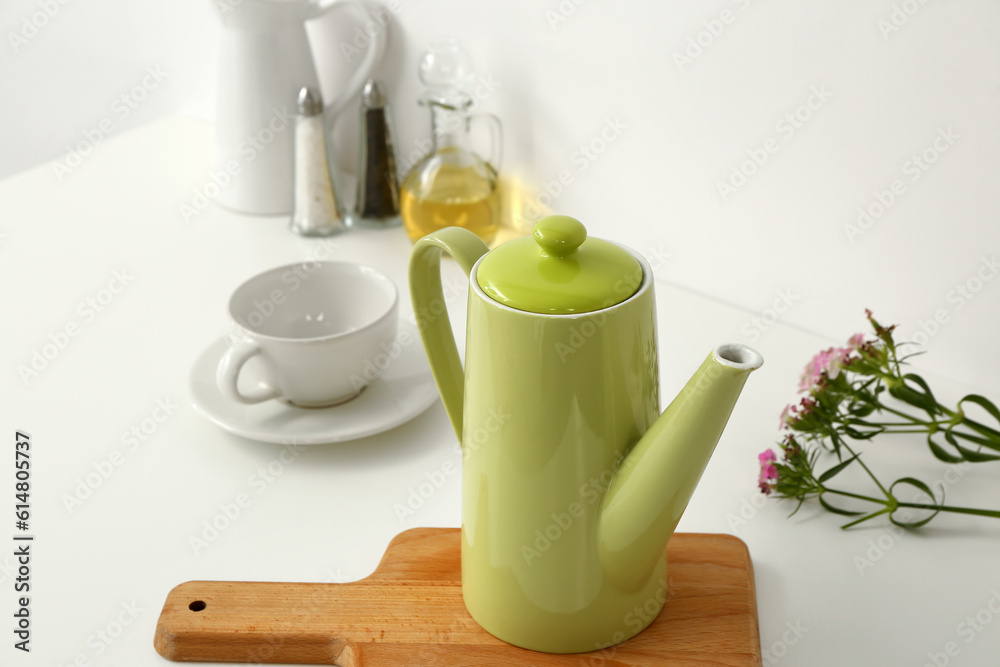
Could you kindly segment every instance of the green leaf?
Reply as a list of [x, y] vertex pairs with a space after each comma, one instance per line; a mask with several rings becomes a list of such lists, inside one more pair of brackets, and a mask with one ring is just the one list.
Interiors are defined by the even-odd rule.
[[832, 478], [840, 472], [856, 459], [860, 456], [856, 453], [855, 455], [845, 460], [822, 473], [817, 480], [821, 484]]
[[802, 506], [805, 501], [805, 497], [803, 496], [798, 499], [799, 501], [794, 510], [790, 513], [788, 518], [790, 518], [796, 514]]
[[[943, 494], [941, 501], [937, 500], [933, 492], [925, 483], [918, 479], [910, 477], [905, 477], [896, 480], [889, 488], [890, 495], [898, 484], [907, 484], [912, 486], [927, 494], [931, 500], [936, 505], [940, 505], [944, 500]], [[893, 524], [903, 528], [916, 528], [927, 524], [941, 512], [940, 508], [936, 509], [928, 516], [921, 520], [909, 522], [896, 520], [895, 513], [901, 509], [913, 509], [911, 508], [901, 507], [890, 513], [889, 518]]]
[[875, 428], [868, 431], [860, 431], [852, 427], [845, 424], [844, 427], [844, 433], [853, 439], [858, 440], [863, 440], [870, 439], [884, 431], [884, 427]]
[[888, 507], [884, 508], [843, 525], [839, 527], [843, 530], [845, 530], [877, 517], [890, 511]]
[[945, 433], [945, 438], [961, 455], [966, 461], [973, 462], [987, 462], [1000, 460], [1000, 456], [992, 454], [986, 454], [969, 449], [964, 447], [959, 444], [949, 428]]
[[[932, 416], [936, 415], [939, 411], [937, 403], [927, 383], [917, 374], [910, 373], [903, 376], [903, 383], [889, 389], [891, 395], [898, 399], [923, 410]], [[906, 384], [907, 380], [919, 386], [923, 391], [921, 392]]]
[[834, 513], [846, 516], [858, 516], [864, 513], [860, 511], [851, 511], [836, 507], [824, 500], [823, 495], [820, 495], [818, 498], [821, 505], [827, 510]]
[[928, 437], [928, 444], [932, 452], [936, 458], [947, 463], [960, 463], [965, 460], [961, 457], [952, 455], [934, 441], [933, 436], [929, 434]]
[[[983, 396], [971, 394], [962, 398], [958, 403], [958, 407], [961, 411], [963, 402], [970, 402], [980, 406], [1000, 423], [1000, 409], [994, 404]], [[967, 426], [980, 433], [995, 440], [1000, 440], [1000, 431], [984, 425], [966, 416], [963, 421]]]
[[933, 399], [933, 395], [929, 386], [923, 378], [917, 374], [913, 373], [904, 374], [903, 379], [912, 381], [920, 386], [924, 391], [927, 396]]
[[865, 417], [873, 413], [875, 409], [875, 406], [868, 404], [857, 404], [850, 409], [851, 414], [857, 417]]
[[953, 425], [948, 428], [946, 432], [954, 433], [955, 437], [961, 438], [979, 445], [1000, 451], [1000, 440], [993, 438], [989, 438], [961, 432], [954, 431], [955, 425]]
[[920, 527], [930, 522], [941, 510], [936, 510], [929, 516], [917, 521], [910, 522], [898, 520], [895, 517], [895, 512], [889, 514], [889, 518], [890, 522], [899, 527], [908, 529]]
[[891, 494], [896, 485], [903, 483], [910, 485], [925, 493], [936, 503], [938, 502], [932, 490], [925, 483], [918, 479], [910, 477], [905, 477], [897, 479], [890, 487], [889, 491]]
[[970, 394], [961, 399], [958, 403], [959, 407], [964, 402], [971, 402], [978, 405], [984, 409], [1000, 423], [1000, 408], [984, 397], [980, 395]]
[[960, 445], [956, 444], [955, 447], [968, 462], [991, 462], [1000, 460], [1000, 455], [986, 454], [965, 448]]

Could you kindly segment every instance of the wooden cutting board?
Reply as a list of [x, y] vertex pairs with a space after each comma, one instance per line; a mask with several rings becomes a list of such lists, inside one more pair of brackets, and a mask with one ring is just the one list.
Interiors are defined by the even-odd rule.
[[418, 528], [399, 534], [390, 544], [376, 571], [365, 580], [344, 584], [275, 583], [194, 581], [179, 585], [169, 593], [157, 625], [154, 648], [167, 659], [178, 661], [321, 664], [343, 667], [413, 666], [554, 666], [623, 667], [654, 665], [760, 667], [761, 657], [752, 564], [745, 544], [735, 536], [708, 534], [676, 534], [668, 544], [668, 599], [661, 615], [644, 631], [625, 643], [592, 653], [559, 655], [534, 652], [509, 645], [482, 630], [465, 610], [460, 583], [460, 538], [458, 529]]

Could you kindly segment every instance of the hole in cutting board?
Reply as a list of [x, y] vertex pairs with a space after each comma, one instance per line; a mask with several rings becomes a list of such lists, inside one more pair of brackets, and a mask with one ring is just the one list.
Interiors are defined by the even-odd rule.
[[205, 609], [207, 605], [204, 601], [199, 600], [189, 603], [189, 609], [195, 612], [199, 612]]

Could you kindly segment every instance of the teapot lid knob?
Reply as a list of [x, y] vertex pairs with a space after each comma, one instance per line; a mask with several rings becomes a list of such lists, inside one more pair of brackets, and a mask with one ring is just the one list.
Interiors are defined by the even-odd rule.
[[534, 225], [532, 235], [546, 256], [566, 257], [573, 254], [586, 239], [587, 235], [586, 229], [582, 223], [576, 219], [566, 215], [550, 215], [540, 220]]

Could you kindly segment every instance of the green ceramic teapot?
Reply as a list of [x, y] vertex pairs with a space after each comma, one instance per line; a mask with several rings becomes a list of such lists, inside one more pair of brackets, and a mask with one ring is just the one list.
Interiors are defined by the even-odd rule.
[[[732, 343], [715, 348], [663, 415], [659, 410], [656, 316], [651, 268], [641, 255], [614, 243], [589, 237], [579, 220], [552, 215], [537, 222], [530, 237], [515, 239], [490, 251], [472, 232], [452, 226], [424, 237], [414, 245], [409, 271], [411, 295], [426, 352], [448, 416], [463, 449], [462, 579], [465, 604], [475, 621], [498, 638], [528, 649], [559, 653], [592, 651], [618, 643], [640, 632], [657, 616], [667, 597], [665, 548], [716, 445], [749, 373], [761, 366], [763, 357], [747, 346]], [[465, 368], [459, 357], [441, 291], [440, 253], [450, 254], [470, 277]]]

